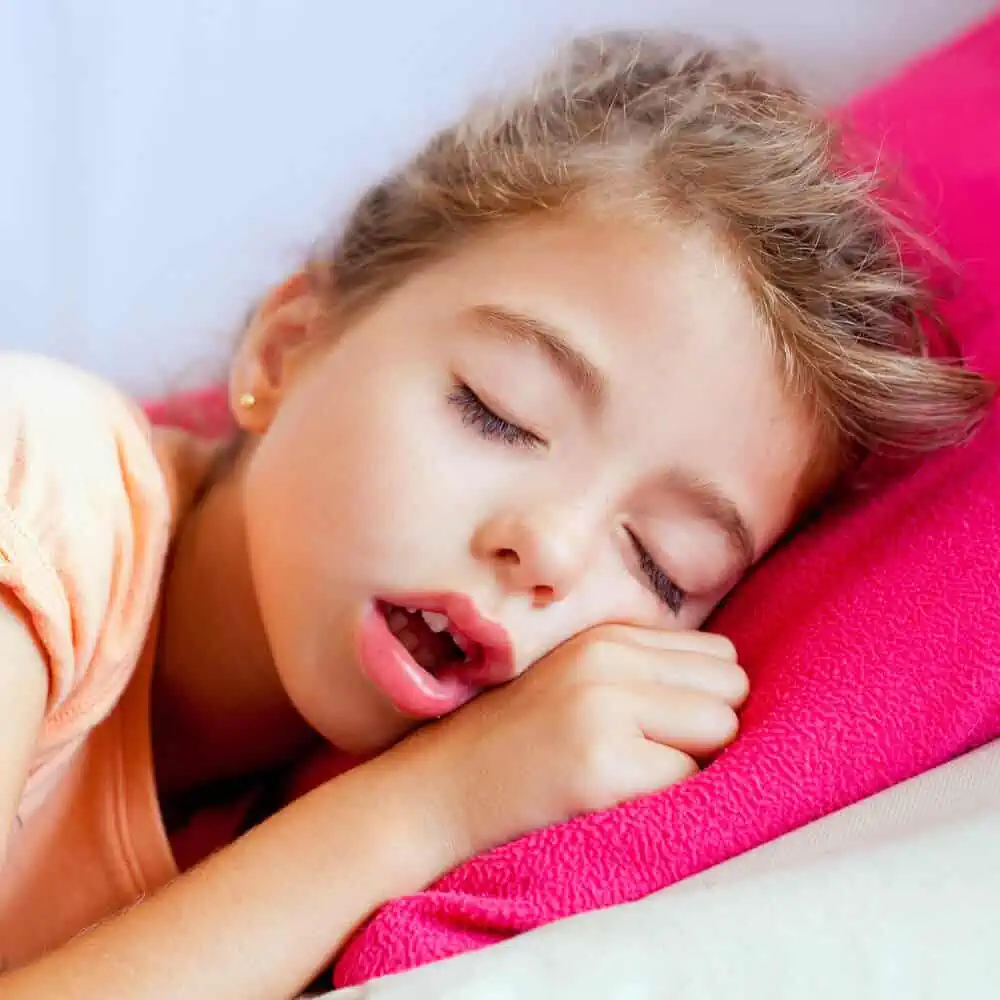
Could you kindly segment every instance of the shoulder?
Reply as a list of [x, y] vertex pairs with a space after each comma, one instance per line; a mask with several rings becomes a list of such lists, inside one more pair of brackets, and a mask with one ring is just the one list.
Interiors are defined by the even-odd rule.
[[12, 444], [45, 440], [55, 445], [72, 443], [82, 448], [86, 458], [108, 445], [108, 439], [127, 438], [133, 444], [145, 440], [147, 453], [151, 454], [149, 425], [140, 408], [108, 382], [65, 363], [42, 356], [0, 351], [0, 448], [9, 449]]
[[74, 734], [78, 725], [90, 726], [108, 711], [130, 675], [148, 629], [158, 593], [172, 523], [170, 490], [158, 458], [152, 430], [141, 409], [111, 385], [59, 361], [29, 355], [0, 352], [0, 585], [7, 599], [20, 605], [46, 655], [50, 673], [46, 734], [60, 742]]

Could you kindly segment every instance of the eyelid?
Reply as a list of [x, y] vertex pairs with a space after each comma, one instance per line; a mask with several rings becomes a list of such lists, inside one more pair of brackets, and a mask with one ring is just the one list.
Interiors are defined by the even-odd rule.
[[465, 383], [467, 389], [478, 401], [482, 406], [499, 419], [517, 428], [533, 440], [538, 445], [545, 446], [548, 442], [523, 420], [512, 415], [507, 407], [497, 401], [487, 391], [477, 391]]
[[[484, 437], [505, 439], [510, 444], [530, 448], [547, 447], [548, 442], [536, 432], [524, 426], [522, 422], [497, 411], [504, 408], [485, 399], [463, 379], [455, 377], [452, 391], [448, 397], [449, 401], [459, 409], [462, 420], [467, 425], [476, 427]], [[501, 426], [491, 430], [485, 426], [486, 421], [495, 421]]]
[[688, 596], [687, 591], [676, 583], [673, 578], [657, 561], [632, 529], [626, 528], [630, 543], [640, 565], [640, 571], [645, 579], [645, 584], [674, 615], [679, 614]]

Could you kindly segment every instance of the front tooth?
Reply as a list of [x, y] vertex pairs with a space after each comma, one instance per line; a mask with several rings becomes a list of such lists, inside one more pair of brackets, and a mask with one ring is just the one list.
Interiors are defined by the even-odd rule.
[[412, 615], [416, 613], [416, 608], [414, 607], [406, 607], [405, 609], [407, 613], [411, 614]]
[[429, 611], [422, 611], [421, 614], [427, 625], [433, 632], [438, 633], [446, 630], [449, 624], [449, 620], [447, 616], [440, 613]]

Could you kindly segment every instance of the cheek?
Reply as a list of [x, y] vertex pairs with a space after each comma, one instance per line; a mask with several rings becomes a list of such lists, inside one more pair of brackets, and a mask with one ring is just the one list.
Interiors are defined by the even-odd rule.
[[419, 570], [430, 559], [454, 558], [456, 545], [468, 544], [477, 521], [509, 472], [500, 447], [478, 440], [447, 402], [448, 385], [438, 376], [423, 372], [408, 381], [396, 378], [391, 386], [370, 376], [337, 378], [338, 391], [332, 392], [319, 380], [299, 397], [290, 399], [261, 444], [255, 463], [252, 500], [264, 518], [281, 526], [282, 544], [297, 561], [315, 561], [327, 553], [328, 573], [357, 571], [367, 563], [382, 567], [390, 560], [403, 572], [410, 563]]
[[411, 480], [419, 459], [401, 432], [407, 428], [395, 419], [393, 403], [374, 407], [359, 392], [307, 399], [281, 413], [260, 446], [251, 486], [251, 500], [274, 524], [280, 524], [283, 544], [320, 558], [321, 552], [341, 550], [343, 555], [346, 542], [369, 544], [378, 541], [380, 527], [406, 491], [400, 480]]

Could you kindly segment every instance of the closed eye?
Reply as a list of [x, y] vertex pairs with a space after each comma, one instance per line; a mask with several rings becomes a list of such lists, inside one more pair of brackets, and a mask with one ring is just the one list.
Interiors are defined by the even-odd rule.
[[450, 404], [457, 408], [464, 424], [473, 428], [484, 438], [501, 441], [509, 445], [530, 448], [545, 444], [540, 437], [522, 427], [504, 418], [488, 407], [470, 387], [463, 383], [457, 383], [447, 398]]
[[646, 578], [649, 586], [660, 600], [673, 614], [678, 615], [683, 607], [687, 595], [656, 562], [638, 538], [632, 532], [628, 530], [629, 537], [637, 555], [640, 570]]

